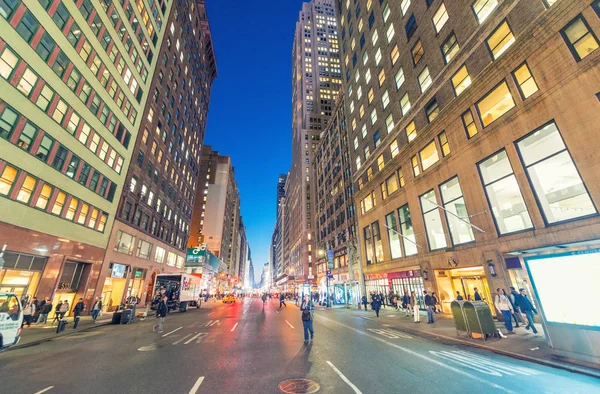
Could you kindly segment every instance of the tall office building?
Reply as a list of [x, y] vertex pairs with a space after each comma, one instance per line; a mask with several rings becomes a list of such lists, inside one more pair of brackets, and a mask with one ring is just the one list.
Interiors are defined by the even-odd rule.
[[335, 98], [341, 86], [341, 74], [335, 5], [333, 0], [315, 0], [303, 4], [296, 27], [293, 47], [292, 112], [292, 165], [289, 174], [286, 198], [289, 211], [289, 229], [290, 233], [289, 258], [286, 262], [288, 290], [293, 291], [296, 285], [304, 284], [315, 285], [314, 259], [317, 246], [314, 242], [314, 200], [315, 184], [311, 164], [314, 158], [314, 152], [319, 135], [331, 115]]
[[571, 313], [571, 307], [552, 297], [555, 289], [574, 282], [582, 299], [594, 296], [593, 265], [597, 266], [600, 192], [600, 154], [591, 141], [597, 140], [600, 121], [600, 48], [600, 1], [560, 0], [379, 1], [365, 0], [342, 0], [340, 17], [347, 116], [349, 120], [361, 246], [368, 290], [386, 293], [416, 290], [420, 304], [423, 289], [438, 292], [445, 313], [458, 292], [467, 300], [476, 286], [495, 314], [492, 295], [496, 288], [524, 288], [541, 310], [554, 350], [566, 356], [599, 361], [600, 336], [586, 326], [594, 326], [586, 312]]
[[173, 1], [143, 3], [80, 0], [68, 2], [59, 0], [25, 1], [0, 1], [0, 194], [0, 244], [6, 244], [4, 269], [0, 269], [0, 287], [24, 295], [72, 301], [82, 296], [90, 306], [101, 272], [102, 263], [118, 208], [121, 192], [127, 183], [127, 169], [134, 151], [147, 100], [152, 95], [151, 84], [161, 58], [159, 54], [167, 28], [166, 22], [176, 5]]
[[140, 298], [142, 305], [152, 297], [151, 290], [157, 273], [180, 272], [184, 266], [187, 242], [198, 180], [200, 160], [212, 84], [217, 74], [211, 34], [204, 2], [192, 2], [176, 1], [165, 25], [166, 31], [162, 47], [157, 53], [158, 63], [149, 89], [150, 97], [143, 113], [140, 126], [119, 207], [108, 245], [97, 291], [107, 305], [112, 298], [113, 307], [117, 307], [121, 300], [133, 295]]

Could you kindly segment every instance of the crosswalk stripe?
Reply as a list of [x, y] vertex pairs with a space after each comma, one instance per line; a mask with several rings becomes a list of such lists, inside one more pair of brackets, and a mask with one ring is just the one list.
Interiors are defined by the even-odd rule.
[[201, 335], [201, 333], [197, 333], [197, 334], [184, 343], [186, 345], [193, 341]]
[[189, 337], [193, 335], [194, 334], [189, 334], [184, 337], [173, 343], [173, 345], [176, 345], [183, 341]]

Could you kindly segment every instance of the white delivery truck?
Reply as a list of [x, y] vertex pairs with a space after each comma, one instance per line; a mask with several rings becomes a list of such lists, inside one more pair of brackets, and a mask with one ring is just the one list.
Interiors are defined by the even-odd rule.
[[16, 294], [10, 293], [0, 292], [0, 351], [10, 346], [15, 345], [19, 342], [22, 329], [23, 313], [20, 302]]
[[156, 278], [153, 294], [154, 294], [152, 308], [155, 309], [161, 298], [166, 295], [168, 299], [167, 303], [170, 310], [178, 309], [182, 312], [187, 311], [190, 306], [194, 306], [200, 309], [202, 296], [201, 281], [201, 277], [189, 274], [182, 273], [180, 274], [158, 274]]

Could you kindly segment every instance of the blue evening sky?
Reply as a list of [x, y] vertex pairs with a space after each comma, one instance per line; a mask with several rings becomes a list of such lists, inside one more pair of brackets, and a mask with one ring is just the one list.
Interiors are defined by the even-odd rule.
[[269, 259], [269, 247], [275, 222], [277, 181], [279, 173], [287, 173], [291, 163], [291, 69], [292, 49], [295, 25], [302, 4], [302, 0], [279, 0], [275, 2], [252, 0], [225, 2], [221, 0], [207, 0], [208, 16], [211, 26], [219, 75], [213, 86], [205, 142], [219, 152], [232, 158], [241, 197], [241, 211], [247, 231], [255, 272], [255, 281], [259, 281], [263, 266]]

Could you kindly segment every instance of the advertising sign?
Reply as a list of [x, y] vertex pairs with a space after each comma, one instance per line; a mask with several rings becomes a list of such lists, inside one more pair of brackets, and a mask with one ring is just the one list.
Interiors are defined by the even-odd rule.
[[334, 284], [334, 304], [338, 305], [342, 304], [346, 304], [345, 284]]
[[113, 263], [112, 265], [111, 278], [124, 278], [125, 276], [126, 266], [121, 264]]
[[[585, 328], [600, 330], [600, 310], [587, 301], [597, 299], [597, 293], [600, 288], [600, 249], [588, 250], [562, 254], [548, 255], [525, 258], [525, 262], [538, 299], [542, 307], [546, 321], [550, 324], [555, 323], [581, 326]], [[567, 288], [577, 289], [575, 298], [566, 294], [563, 290]]]
[[327, 253], [328, 268], [332, 269], [333, 267], [334, 269], [334, 251], [328, 248]]
[[205, 244], [192, 248], [188, 248], [187, 251], [186, 262], [189, 263], [199, 263], [206, 254], [207, 249]]

